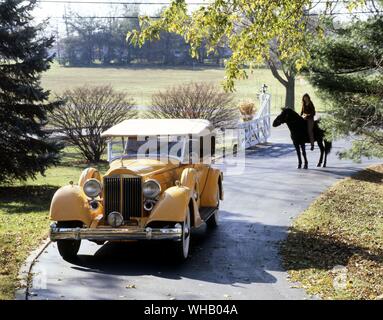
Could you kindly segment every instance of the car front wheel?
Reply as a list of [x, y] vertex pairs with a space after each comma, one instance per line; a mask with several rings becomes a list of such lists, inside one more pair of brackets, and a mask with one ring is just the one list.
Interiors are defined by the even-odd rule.
[[182, 235], [181, 240], [174, 243], [175, 244], [175, 248], [176, 260], [181, 261], [182, 261], [186, 260], [189, 254], [190, 243], [191, 221], [190, 214], [190, 210], [188, 206], [186, 210], [185, 220], [182, 224]]
[[[74, 260], [77, 256], [81, 244], [81, 240], [71, 240], [64, 239], [66, 240], [57, 240], [57, 245], [59, 253], [63, 259], [69, 261]], [[57, 226], [63, 228], [69, 228], [80, 227], [82, 223], [75, 221], [61, 221], [57, 223]]]
[[58, 250], [63, 259], [69, 261], [75, 259], [79, 250], [81, 244], [81, 240], [57, 240], [57, 244]]

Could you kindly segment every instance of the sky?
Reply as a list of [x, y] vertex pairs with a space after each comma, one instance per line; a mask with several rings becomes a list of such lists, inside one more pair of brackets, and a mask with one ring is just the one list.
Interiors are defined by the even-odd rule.
[[[139, 6], [140, 14], [145, 15], [154, 16], [171, 0], [37, 0], [38, 4], [34, 12], [34, 15], [37, 21], [44, 19], [49, 18], [51, 28], [60, 32], [60, 33], [64, 32], [64, 21], [62, 18], [65, 12], [75, 12], [82, 16], [118, 16], [124, 5], [120, 3], [141, 3]], [[196, 9], [203, 3], [207, 3], [211, 0], [188, 0], [190, 10]], [[314, 12], [321, 12], [324, 8], [323, 0], [319, 0], [321, 3], [315, 7]], [[335, 11], [347, 13], [347, 9], [342, 5], [338, 4]], [[347, 14], [338, 16], [340, 20], [348, 20], [351, 16]], [[134, 7], [136, 4], [130, 4], [128, 5]]]
[[[81, 15], [91, 16], [98, 15], [109, 16], [110, 12], [122, 8], [124, 3], [131, 5], [133, 7], [135, 4], [140, 3], [139, 7], [142, 14], [152, 15], [159, 11], [163, 7], [167, 5], [165, 4], [172, 2], [169, 0], [38, 0], [38, 7], [35, 11], [35, 16], [40, 18], [45, 17], [62, 17], [66, 9], [75, 11]], [[203, 3], [208, 3], [208, 0], [188, 0], [190, 7], [197, 8]]]
[[[106, 17], [113, 16], [118, 16], [125, 4], [132, 8], [137, 7], [136, 3], [141, 3], [139, 6], [140, 14], [143, 15], [156, 16], [161, 9], [171, 2], [170, 0], [37, 0], [37, 6], [33, 13], [35, 18], [39, 22], [44, 19], [49, 18], [50, 26], [61, 33], [64, 32], [64, 25], [63, 14], [70, 12], [75, 12], [81, 16], [93, 17], [98, 16]], [[203, 3], [208, 3], [209, 0], [188, 0], [189, 6], [190, 9], [197, 8]]]

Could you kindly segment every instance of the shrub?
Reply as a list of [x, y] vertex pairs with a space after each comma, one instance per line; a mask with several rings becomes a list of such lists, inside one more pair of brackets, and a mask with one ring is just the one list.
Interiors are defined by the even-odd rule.
[[176, 118], [199, 119], [205, 119], [210, 121], [216, 128], [226, 127], [230, 126], [237, 122], [238, 118], [238, 111], [232, 106], [233, 95], [229, 93], [225, 93], [213, 84], [192, 82], [187, 84], [172, 87], [157, 93], [152, 96], [152, 105], [149, 112], [149, 116], [157, 118]]
[[99, 162], [106, 146], [105, 139], [101, 137], [101, 133], [112, 126], [124, 120], [135, 116], [134, 101], [125, 93], [117, 92], [110, 86], [96, 86], [92, 87], [84, 86], [65, 91], [60, 98], [65, 101], [65, 105], [52, 112], [50, 118], [50, 124], [57, 130], [63, 133], [71, 144], [77, 147], [86, 160], [90, 162]]
[[245, 101], [242, 101], [239, 105], [239, 110], [242, 116], [243, 121], [248, 121], [252, 120], [256, 112], [256, 109], [255, 104], [253, 101], [249, 100]]

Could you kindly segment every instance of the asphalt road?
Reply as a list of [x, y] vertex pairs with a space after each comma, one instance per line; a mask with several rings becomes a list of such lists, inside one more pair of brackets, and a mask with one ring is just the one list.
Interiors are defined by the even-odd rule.
[[100, 246], [84, 241], [81, 246], [78, 261], [71, 263], [62, 260], [57, 251], [56, 244], [51, 243], [39, 258], [32, 270], [34, 276], [29, 299], [289, 299], [310, 299], [302, 289], [296, 289], [287, 279], [287, 273], [283, 270], [278, 252], [279, 241], [286, 237], [288, 227], [294, 217], [304, 210], [319, 194], [336, 181], [352, 174], [373, 161], [366, 161], [361, 164], [338, 160], [336, 153], [348, 143], [336, 141], [328, 162], [329, 168], [315, 168], [320, 153], [317, 149], [313, 152], [308, 151], [309, 162], [309, 170], [296, 170], [296, 156], [286, 126], [272, 130], [272, 136], [268, 144], [246, 152], [246, 166], [233, 175], [227, 174], [224, 180], [225, 199], [221, 205], [220, 226], [211, 232], [204, 227], [192, 232], [191, 257], [186, 263], [179, 265], [169, 262], [170, 254], [159, 243], [117, 243]]

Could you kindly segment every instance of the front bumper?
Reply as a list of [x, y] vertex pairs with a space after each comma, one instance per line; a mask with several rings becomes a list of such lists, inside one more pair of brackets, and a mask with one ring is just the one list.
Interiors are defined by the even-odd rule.
[[69, 239], [76, 240], [80, 240], [84, 239], [91, 240], [103, 240], [105, 241], [122, 240], [181, 240], [182, 236], [182, 227], [166, 228], [152, 228], [148, 227], [144, 228], [131, 227], [121, 228], [111, 228], [107, 227], [101, 228], [59, 228], [56, 224], [52, 224], [50, 228], [50, 239], [53, 241]]

